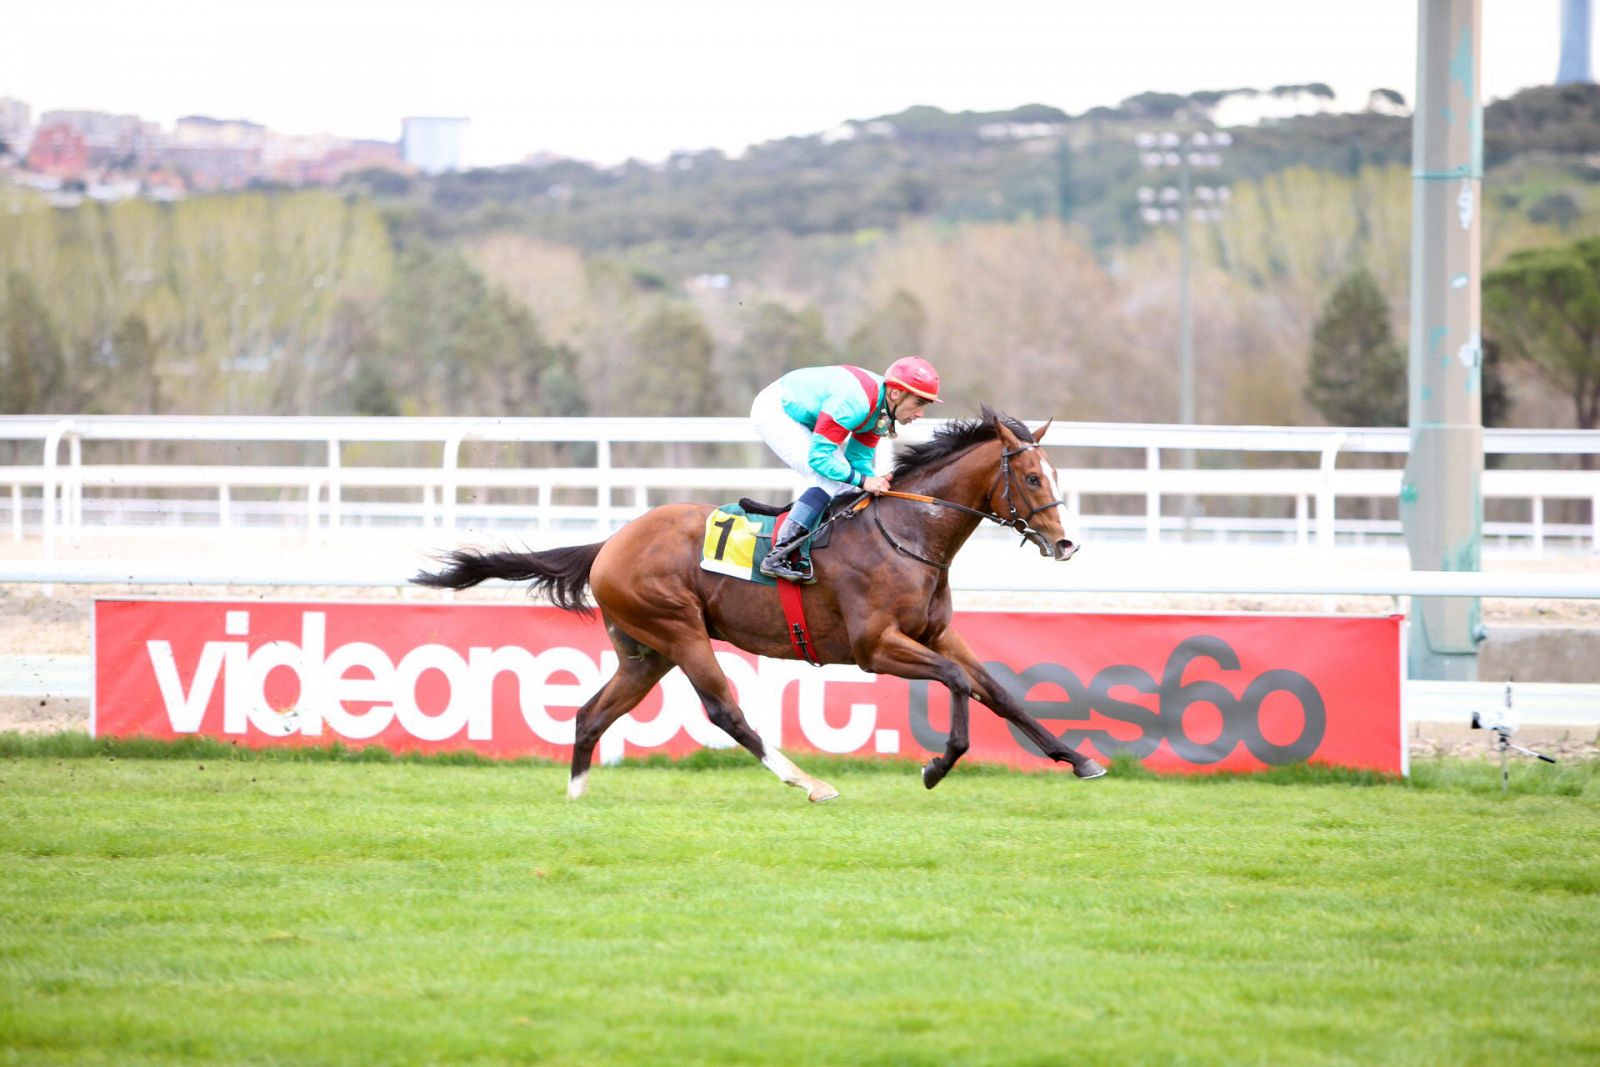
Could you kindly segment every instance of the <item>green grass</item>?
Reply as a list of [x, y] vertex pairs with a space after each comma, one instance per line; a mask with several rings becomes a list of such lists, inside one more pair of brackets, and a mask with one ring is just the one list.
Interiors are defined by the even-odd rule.
[[960, 768], [935, 792], [921, 789], [913, 766], [801, 760], [841, 787], [843, 799], [816, 808], [747, 759], [713, 754], [682, 765], [597, 768], [583, 803], [565, 801], [563, 769], [331, 752], [284, 754], [0, 735], [0, 1063], [556, 1063], [560, 1064], [1595, 1063], [1600, 1048], [1600, 764], [1518, 765], [1503, 797], [1496, 765], [1424, 762], [1407, 784], [1353, 772], [1295, 768], [1264, 779], [1158, 780], [1123, 766], [1098, 782]]

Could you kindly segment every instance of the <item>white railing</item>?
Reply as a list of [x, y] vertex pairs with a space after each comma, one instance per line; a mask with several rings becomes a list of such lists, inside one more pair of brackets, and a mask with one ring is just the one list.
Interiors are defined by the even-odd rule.
[[[1011, 593], [1225, 595], [1257, 596], [1484, 597], [1600, 600], [1600, 573], [1563, 571], [1494, 573], [1393, 570], [1374, 572], [1299, 567], [1271, 573], [1245, 562], [1197, 567], [1185, 561], [1167, 564], [1146, 562], [1101, 567], [1039, 560], [1031, 549], [1018, 550], [1007, 544], [965, 549], [951, 567], [951, 587], [970, 592]], [[0, 560], [0, 584], [56, 583], [96, 585], [407, 588], [413, 571], [382, 562], [233, 559], [200, 561], [177, 558], [104, 560]]]
[[[365, 525], [406, 525], [449, 533], [515, 524], [528, 529], [607, 532], [650, 507], [653, 493], [682, 492], [719, 500], [747, 493], [774, 499], [794, 490], [792, 474], [773, 466], [616, 465], [616, 445], [757, 445], [749, 420], [738, 418], [656, 419], [240, 418], [222, 417], [13, 416], [0, 418], [0, 437], [39, 461], [0, 466], [13, 541], [37, 531], [52, 558], [58, 537], [80, 538], [86, 527], [160, 520], [170, 525], [295, 524], [312, 534]], [[1266, 539], [1326, 549], [1344, 541], [1395, 541], [1401, 534], [1398, 519], [1339, 519], [1339, 500], [1396, 501], [1403, 473], [1397, 468], [1340, 467], [1340, 458], [1356, 454], [1400, 455], [1410, 447], [1407, 430], [1056, 423], [1045, 438], [1062, 476], [1069, 520], [1085, 536], [1136, 537], [1152, 543], [1176, 531], [1191, 539]], [[1560, 467], [1573, 456], [1600, 455], [1600, 431], [1489, 430], [1485, 434], [1485, 455], [1537, 458], [1538, 468], [1489, 468], [1482, 477], [1483, 498], [1526, 502], [1529, 519], [1486, 523], [1486, 546], [1514, 541], [1539, 555], [1555, 542], [1568, 549], [1600, 553], [1600, 471]], [[593, 452], [593, 465], [522, 467], [462, 466], [463, 449], [469, 442], [579, 444]], [[84, 450], [108, 442], [186, 442], [216, 445], [217, 462], [130, 464], [86, 461]], [[401, 444], [437, 446], [437, 460], [428, 466], [347, 463], [352, 445]], [[317, 458], [298, 464], [225, 462], [221, 455], [228, 446], [264, 442], [300, 444]], [[1277, 499], [1279, 515], [1172, 514], [1172, 499], [1247, 501], [1241, 512]], [[1302, 457], [1302, 467], [1220, 466], [1230, 452]], [[1544, 515], [1549, 501], [1581, 501], [1580, 522], [1547, 523]], [[1076, 453], [1129, 452], [1136, 466], [1092, 466]], [[939, 424], [927, 419], [906, 431], [902, 441], [924, 441]], [[1202, 457], [1193, 467], [1179, 462], [1186, 452]], [[747, 457], [763, 462], [764, 451], [752, 446]], [[277, 499], [241, 499], [251, 490]]]

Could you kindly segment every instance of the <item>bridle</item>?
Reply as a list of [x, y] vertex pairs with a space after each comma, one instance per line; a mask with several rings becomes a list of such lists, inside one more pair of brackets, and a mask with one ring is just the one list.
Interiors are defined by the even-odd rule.
[[[985, 495], [985, 499], [992, 499], [998, 485], [1001, 489], [1001, 497], [1010, 515], [1009, 519], [995, 512], [975, 508], [929, 495], [888, 490], [879, 495], [933, 504], [971, 514], [1014, 530], [1022, 536], [1025, 542], [1031, 541], [1047, 554], [1053, 550], [1044, 533], [1032, 527], [1031, 520], [1038, 512], [1065, 505], [1064, 501], [1057, 499], [1034, 508], [1024, 516], [1012, 496], [1014, 477], [1010, 461], [1014, 457], [1039, 447], [1035, 442], [1014, 449], [1001, 451], [1000, 469]], [[873, 512], [874, 522], [891, 547], [903, 554], [935, 568], [948, 569], [951, 564], [930, 559], [901, 544], [884, 526], [878, 513]], [[869, 495], [853, 506], [845, 513], [847, 517], [869, 505], [874, 498]]]
[[1021, 514], [1011, 495], [1014, 482], [1010, 466], [1011, 457], [1039, 448], [1037, 443], [1028, 443], [1016, 449], [1001, 452], [1001, 470], [996, 481], [1003, 480], [1002, 498], [1011, 513], [1010, 521], [1001, 520], [996, 515], [995, 520], [1017, 531], [1027, 541], [1031, 541], [1048, 553], [1053, 549], [1042, 532], [1031, 527], [1031, 519], [1040, 512], [1056, 507], [1065, 507], [1065, 502], [1058, 498], [1034, 508], [1025, 515]]

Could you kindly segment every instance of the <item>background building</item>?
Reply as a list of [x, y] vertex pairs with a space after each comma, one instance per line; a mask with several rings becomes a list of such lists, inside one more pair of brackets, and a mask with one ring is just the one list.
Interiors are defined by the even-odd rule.
[[176, 121], [171, 144], [163, 154], [163, 161], [183, 171], [197, 189], [240, 189], [259, 173], [268, 131], [263, 125], [241, 120], [220, 120], [203, 116], [186, 116]]
[[35, 173], [61, 179], [79, 179], [89, 166], [89, 153], [83, 135], [67, 123], [47, 122], [40, 125], [34, 132], [27, 159], [28, 168]]
[[1592, 0], [1563, 0], [1561, 8], [1561, 46], [1557, 80], [1557, 84], [1587, 83], [1592, 81], [1591, 54], [1591, 14]]
[[32, 136], [31, 107], [24, 101], [12, 98], [0, 97], [0, 143], [4, 144], [6, 152], [19, 159], [26, 156]]
[[416, 167], [425, 173], [434, 174], [460, 169], [465, 131], [469, 120], [465, 118], [433, 117], [407, 117], [402, 120], [401, 156], [404, 162]]
[[84, 110], [54, 110], [44, 112], [40, 120], [40, 129], [66, 126], [82, 138], [89, 166], [102, 167], [111, 166], [132, 167], [148, 155], [148, 141], [154, 129], [153, 125], [142, 121], [136, 115], [120, 115]]

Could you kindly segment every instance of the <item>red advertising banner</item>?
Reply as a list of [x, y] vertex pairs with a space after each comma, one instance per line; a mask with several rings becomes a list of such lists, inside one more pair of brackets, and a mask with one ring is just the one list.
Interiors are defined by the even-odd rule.
[[[102, 600], [95, 603], [93, 729], [98, 736], [207, 736], [249, 744], [379, 744], [396, 751], [474, 750], [488, 757], [568, 757], [575, 710], [615, 671], [617, 660], [599, 622], [544, 606], [321, 602]], [[1124, 755], [1160, 772], [1243, 771], [1302, 761], [1402, 772], [1400, 617], [1172, 614], [1151, 615], [964, 612], [954, 620], [977, 656], [1047, 729], [1102, 759]], [[923, 759], [942, 750], [949, 719], [949, 696], [941, 685], [863, 673], [858, 668], [764, 659], [719, 644], [718, 659], [733, 683], [746, 716], [766, 740], [786, 750]], [[602, 761], [655, 752], [676, 754], [733, 743], [707, 720], [688, 681], [676, 670], [632, 713], [607, 730], [596, 753]], [[973, 702], [967, 759], [1029, 768], [1050, 765], [1010, 724]]]

